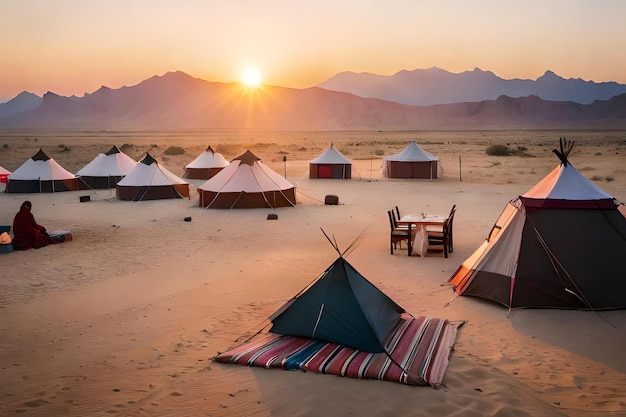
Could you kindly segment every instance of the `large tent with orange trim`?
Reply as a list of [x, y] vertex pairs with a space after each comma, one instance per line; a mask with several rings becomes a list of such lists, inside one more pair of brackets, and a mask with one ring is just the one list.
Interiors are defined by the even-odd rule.
[[564, 145], [562, 141], [561, 151], [556, 151], [562, 163], [529, 191], [509, 202], [480, 247], [462, 264], [449, 281], [458, 294], [490, 300], [511, 308], [526, 307], [582, 309], [626, 309], [626, 218], [624, 214], [624, 205], [603, 191], [579, 172], [566, 158], [574, 144]]

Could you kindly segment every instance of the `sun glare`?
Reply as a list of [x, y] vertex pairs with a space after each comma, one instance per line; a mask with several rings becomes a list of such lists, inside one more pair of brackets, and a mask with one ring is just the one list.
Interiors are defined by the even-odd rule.
[[242, 72], [241, 77], [241, 82], [246, 86], [251, 88], [255, 88], [261, 86], [261, 74], [259, 70], [255, 68], [247, 68]]

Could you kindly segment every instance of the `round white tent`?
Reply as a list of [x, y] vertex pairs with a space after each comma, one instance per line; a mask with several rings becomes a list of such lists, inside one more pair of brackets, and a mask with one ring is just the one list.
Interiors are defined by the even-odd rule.
[[383, 162], [383, 177], [392, 178], [419, 179], [434, 179], [442, 177], [442, 168], [438, 157], [424, 150], [418, 145], [416, 141], [412, 141], [404, 150], [396, 154], [384, 157]]
[[88, 164], [75, 174], [86, 187], [96, 189], [103, 189], [114, 188], [119, 181], [124, 177], [137, 165], [136, 161], [121, 151], [117, 146], [113, 146], [107, 153], [100, 153]]
[[209, 147], [199, 155], [191, 162], [185, 166], [185, 171], [182, 178], [189, 179], [202, 179], [206, 180], [211, 178], [230, 163], [224, 158], [222, 154], [213, 151], [210, 145]]
[[232, 160], [230, 164], [198, 188], [200, 206], [210, 208], [271, 208], [291, 206], [296, 206], [295, 186], [261, 162], [261, 160], [248, 150], [240, 156]]
[[117, 183], [116, 190], [118, 200], [127, 200], [134, 201], [164, 199], [189, 197], [189, 184], [182, 179], [160, 165], [148, 152], [141, 161], [121, 180]]
[[78, 189], [78, 183], [76, 177], [71, 173], [65, 169], [52, 158], [47, 155], [41, 148], [34, 156], [29, 159], [11, 174], [7, 178], [7, 184], [5, 192], [10, 193], [45, 193], [50, 192], [73, 191]]

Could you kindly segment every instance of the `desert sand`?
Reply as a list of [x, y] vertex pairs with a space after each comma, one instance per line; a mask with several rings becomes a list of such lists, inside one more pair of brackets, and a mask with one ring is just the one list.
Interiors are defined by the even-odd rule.
[[[298, 206], [292, 208], [223, 210], [200, 209], [195, 189], [203, 181], [191, 181], [191, 198], [139, 202], [117, 201], [114, 190], [83, 191], [48, 194], [0, 194], [0, 224], [9, 225], [23, 200], [32, 200], [34, 217], [50, 230], [70, 230], [74, 240], [39, 249], [0, 255], [0, 415], [55, 416], [535, 416], [626, 416], [626, 311], [512, 310], [473, 298], [456, 296], [446, 281], [484, 239], [507, 202], [528, 190], [559, 164], [552, 152], [561, 136], [578, 141], [570, 162], [605, 191], [626, 202], [626, 132], [524, 132], [63, 132], [22, 131], [0, 133], [0, 166], [13, 171], [40, 148], [73, 173], [115, 144], [137, 159], [147, 151], [174, 173], [182, 176], [184, 165], [210, 144], [229, 160], [249, 148], [278, 173], [285, 174], [297, 187]], [[355, 243], [346, 259], [364, 276], [414, 316], [421, 315], [467, 321], [459, 332], [441, 388], [408, 386], [396, 383], [214, 363], [212, 358], [262, 327], [268, 316], [322, 273], [338, 256], [319, 229], [334, 237], [341, 250]], [[439, 254], [410, 258], [402, 249], [390, 255], [387, 211], [397, 204], [403, 213], [446, 213], [456, 203], [454, 252], [446, 259]], [[392, 180], [381, 178], [381, 157], [402, 150], [412, 139], [442, 159], [444, 178], [437, 180]], [[307, 163], [332, 143], [354, 162], [352, 180], [309, 180]], [[529, 156], [488, 157], [484, 149], [496, 142], [524, 148]], [[339, 196], [337, 207], [323, 204], [327, 193]], [[168, 155], [166, 149], [173, 145], [185, 148], [183, 155]], [[81, 195], [89, 195], [91, 202], [79, 202]], [[278, 220], [266, 220], [269, 213], [277, 213]]]

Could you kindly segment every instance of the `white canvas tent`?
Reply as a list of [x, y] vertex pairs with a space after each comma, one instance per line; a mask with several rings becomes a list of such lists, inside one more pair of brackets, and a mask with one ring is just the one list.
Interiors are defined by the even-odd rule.
[[164, 199], [189, 197], [189, 184], [182, 179], [160, 165], [148, 152], [141, 161], [121, 180], [117, 183], [116, 190], [118, 200], [127, 200], [134, 201]]
[[68, 191], [78, 190], [78, 183], [76, 177], [71, 173], [65, 169], [52, 158], [47, 155], [41, 148], [36, 154], [25, 162], [16, 170], [7, 177], [7, 184], [5, 192], [10, 193], [42, 193]]
[[316, 158], [310, 161], [309, 165], [310, 169], [309, 178], [322, 178], [345, 179], [351, 179], [351, 173], [352, 163], [334, 147], [334, 143], [330, 146], [326, 151]]
[[222, 154], [213, 151], [210, 145], [209, 147], [199, 155], [191, 162], [185, 166], [185, 170], [183, 178], [188, 179], [202, 179], [207, 180], [211, 178], [230, 163], [224, 158]]
[[75, 174], [78, 178], [86, 187], [96, 189], [103, 189], [114, 188], [119, 180], [126, 176], [137, 164], [135, 160], [121, 151], [117, 146], [113, 146], [108, 152], [98, 154], [93, 160]]
[[232, 160], [230, 164], [198, 188], [200, 206], [210, 208], [271, 208], [291, 206], [296, 206], [295, 186], [261, 162], [261, 160], [248, 150], [240, 156]]
[[398, 153], [383, 158], [383, 177], [392, 178], [419, 179], [435, 179], [442, 177], [442, 168], [439, 157], [425, 151], [418, 145], [416, 141], [412, 141], [405, 149]]

